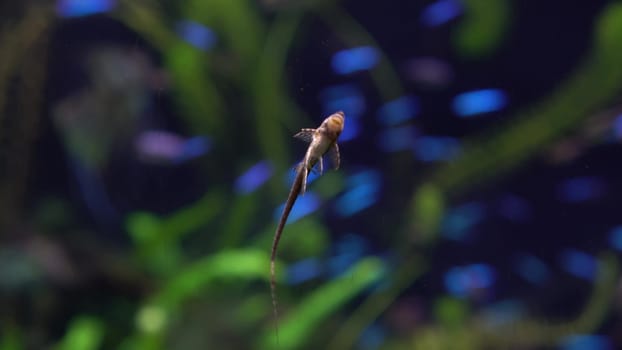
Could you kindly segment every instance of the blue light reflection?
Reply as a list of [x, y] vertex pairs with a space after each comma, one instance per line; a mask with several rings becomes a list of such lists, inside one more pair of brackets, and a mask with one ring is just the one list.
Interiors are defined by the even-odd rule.
[[460, 15], [463, 11], [463, 4], [457, 0], [439, 0], [427, 6], [423, 11], [421, 15], [421, 20], [424, 25], [430, 27], [438, 26], [444, 24]]
[[212, 48], [216, 42], [216, 34], [209, 28], [195, 21], [186, 20], [178, 22], [176, 29], [177, 33], [183, 38], [183, 40], [200, 49], [206, 51]]
[[330, 277], [335, 277], [340, 275], [346, 271], [355, 263], [368, 251], [368, 242], [361, 236], [354, 234], [347, 234], [338, 241], [335, 245], [334, 252], [334, 256], [331, 257], [328, 262], [328, 269]]
[[344, 84], [338, 85], [330, 86], [322, 90], [319, 97], [323, 107], [323, 114], [327, 116], [337, 111], [342, 110], [346, 116], [346, 128], [348, 128], [350, 120], [358, 117], [365, 112], [366, 107], [365, 99], [360, 89], [355, 84]]
[[321, 264], [319, 260], [315, 258], [308, 258], [289, 265], [287, 271], [287, 284], [294, 285], [306, 282], [317, 277], [321, 274], [322, 270]]
[[484, 204], [479, 202], [470, 202], [452, 209], [447, 213], [443, 220], [441, 228], [441, 233], [445, 238], [458, 241], [465, 240], [474, 227], [484, 219], [486, 208]]
[[611, 246], [615, 249], [619, 251], [622, 251], [622, 225], [615, 227], [610, 231], [609, 236], [609, 242]]
[[598, 198], [603, 195], [606, 187], [604, 182], [601, 178], [592, 176], [587, 176], [585, 177], [578, 177], [569, 179], [562, 182], [558, 187], [558, 196], [561, 201], [573, 203], [582, 202]]
[[416, 137], [418, 133], [417, 128], [409, 126], [404, 127], [398, 127], [386, 129], [381, 131], [378, 137], [378, 142], [379, 146], [383, 151], [388, 152], [394, 152], [406, 150], [410, 150], [412, 146], [413, 141]]
[[332, 68], [337, 74], [344, 75], [351, 74], [355, 72], [371, 69], [379, 62], [379, 54], [376, 48], [369, 46], [363, 46], [361, 47], [338, 51], [332, 58]]
[[448, 292], [457, 297], [463, 298], [472, 295], [478, 291], [492, 287], [495, 281], [495, 271], [489, 264], [478, 263], [480, 264], [475, 264], [451, 268], [445, 275], [445, 285]]
[[620, 114], [620, 115], [616, 117], [614, 121], [612, 126], [614, 135], [618, 140], [621, 139], [622, 139], [622, 114]]
[[576, 334], [565, 337], [561, 342], [561, 350], [612, 350], [614, 349], [613, 345], [611, 341], [608, 337], [600, 335], [591, 335]]
[[236, 192], [243, 194], [251, 193], [258, 188], [263, 184], [272, 176], [273, 172], [273, 168], [270, 162], [266, 161], [261, 161], [250, 168], [243, 174], [238, 177], [235, 184], [235, 188]]
[[56, 4], [56, 12], [62, 17], [78, 17], [107, 12], [113, 9], [116, 5], [116, 0], [58, 0]]
[[528, 202], [524, 199], [518, 196], [511, 194], [509, 194], [502, 197], [499, 201], [497, 208], [499, 214], [509, 220], [516, 222], [524, 222], [528, 220], [532, 217], [532, 210]]
[[427, 136], [416, 139], [413, 146], [415, 155], [418, 159], [424, 162], [446, 161], [454, 158], [460, 153], [461, 149], [460, 143], [457, 139], [450, 137], [430, 136]]
[[348, 190], [339, 198], [337, 200], [335, 204], [335, 209], [338, 214], [342, 216], [351, 216], [371, 206], [377, 201], [380, 190], [380, 186], [381, 178], [379, 173], [374, 170], [366, 170], [350, 176], [347, 180], [347, 186]]
[[460, 117], [466, 118], [486, 113], [494, 112], [504, 108], [507, 104], [507, 96], [503, 91], [496, 89], [482, 89], [484, 90], [479, 90], [462, 93], [456, 96], [453, 101], [453, 108], [455, 113]]
[[359, 119], [350, 118], [346, 120], [345, 126], [339, 138], [339, 143], [343, 143], [351, 140], [357, 137], [361, 133], [361, 128]]
[[373, 324], [364, 330], [359, 339], [357, 349], [366, 350], [373, 350], [381, 348], [383, 344], [386, 337], [386, 332], [383, 327], [376, 324]]
[[514, 265], [517, 272], [520, 276], [529, 282], [533, 284], [540, 285], [547, 281], [550, 277], [551, 273], [549, 269], [543, 261], [536, 257], [532, 255], [528, 254], [521, 254], [516, 257]]
[[377, 117], [379, 122], [385, 125], [394, 126], [414, 118], [419, 112], [419, 104], [417, 99], [413, 96], [404, 96], [384, 104], [379, 110]]
[[576, 277], [590, 281], [594, 280], [597, 270], [597, 263], [595, 258], [587, 253], [574, 249], [567, 249], [560, 254], [560, 262], [562, 266], [567, 272]]
[[[321, 202], [318, 196], [311, 192], [307, 191], [304, 195], [298, 197], [298, 198], [290, 213], [287, 223], [293, 223], [305, 216], [309, 215], [315, 211], [319, 208]], [[274, 211], [274, 216], [275, 220], [279, 220], [283, 211], [285, 204], [285, 202]]]

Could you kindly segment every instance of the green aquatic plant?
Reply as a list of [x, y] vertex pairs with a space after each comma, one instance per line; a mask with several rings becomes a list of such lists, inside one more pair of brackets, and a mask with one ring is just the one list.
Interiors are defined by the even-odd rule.
[[[106, 15], [127, 26], [157, 51], [172, 81], [170, 94], [184, 128], [193, 134], [206, 134], [214, 140], [214, 151], [198, 164], [210, 182], [198, 199], [167, 215], [138, 210], [126, 216], [125, 227], [132, 241], [120, 270], [137, 269], [150, 285], [132, 297], [123, 313], [134, 327], [123, 330], [113, 318], [88, 314], [72, 315], [59, 340], [51, 349], [99, 349], [111, 345], [123, 349], [167, 349], [186, 341], [187, 327], [208, 343], [228, 339], [203, 323], [187, 321], [187, 315], [198, 308], [205, 319], [226, 329], [223, 333], [241, 338], [239, 348], [273, 349], [276, 340], [270, 316], [268, 253], [274, 227], [272, 209], [287, 190], [277, 175], [254, 193], [238, 194], [229, 181], [233, 174], [260, 159], [270, 158], [276, 174], [285, 173], [291, 162], [289, 131], [306, 124], [309, 118], [291, 97], [288, 78], [289, 60], [306, 37], [306, 26], [316, 20], [346, 46], [379, 46], [372, 35], [337, 1], [305, 2], [266, 15], [259, 2], [219, 0], [175, 2], [119, 0], [114, 11]], [[519, 112], [480, 135], [467, 139], [463, 154], [454, 160], [429, 170], [416, 180], [410, 206], [405, 206], [402, 220], [381, 233], [396, 245], [391, 264], [372, 256], [361, 257], [350, 269], [331, 281], [315, 280], [300, 286], [283, 286], [283, 317], [280, 323], [279, 344], [282, 348], [352, 349], [365, 329], [381, 318], [392, 303], [428, 269], [446, 207], [465, 194], [526, 164], [547, 146], [579, 127], [590, 114], [607, 106], [622, 90], [622, 6], [615, 2], [605, 8], [595, 25], [594, 46], [570, 77], [536, 105]], [[0, 170], [0, 236], [9, 222], [28, 215], [20, 212], [31, 153], [42, 109], [46, 66], [38, 63], [48, 55], [47, 42], [57, 21], [50, 7], [33, 6], [21, 18], [4, 26], [0, 35], [0, 131], [2, 144]], [[516, 344], [527, 346], [551, 346], [572, 332], [590, 332], [597, 328], [607, 313], [618, 272], [616, 258], [605, 254], [600, 260], [599, 278], [583, 312], [570, 322], [543, 322], [527, 316], [510, 326], [491, 329], [479, 322], [477, 309], [445, 296], [437, 301], [436, 319], [406, 338], [387, 339], [387, 348], [436, 349], [459, 345], [462, 349], [501, 348]], [[465, 0], [465, 13], [452, 32], [456, 53], [471, 60], [489, 56], [501, 45], [511, 25], [510, 1]], [[288, 260], [322, 256], [329, 245], [329, 228], [316, 216], [300, 219], [289, 227], [293, 234], [283, 238], [281, 271]], [[379, 65], [369, 72], [370, 83], [383, 101], [403, 95], [402, 79], [381, 51]], [[214, 29], [219, 34], [217, 45], [207, 52], [182, 41], [173, 28], [180, 19], [194, 21]], [[0, 350], [27, 348], [28, 328], [3, 321]], [[327, 174], [314, 184], [321, 199], [332, 198], [343, 188], [344, 174]], [[395, 168], [407, 168], [414, 160], [394, 157]], [[338, 325], [330, 335], [321, 332], [328, 325]], [[235, 136], [251, 140], [243, 145], [235, 142]], [[21, 119], [12, 118], [18, 108]]]
[[406, 340], [415, 349], [438, 349], [457, 348], [466, 350], [485, 349], [496, 349], [514, 347], [537, 348], [558, 346], [562, 339], [573, 334], [589, 334], [595, 331], [602, 323], [610, 312], [609, 306], [613, 301], [619, 276], [619, 264], [616, 257], [609, 253], [603, 253], [599, 259], [599, 267], [596, 282], [589, 297], [583, 307], [583, 311], [572, 320], [564, 321], [539, 320], [532, 317], [525, 317], [496, 325], [487, 323], [484, 317], [475, 313], [466, 317], [462, 311], [457, 311], [462, 314], [452, 328], [443, 323], [423, 327], [414, 333], [412, 339]]
[[501, 45], [512, 23], [511, 11], [513, 6], [511, 2], [507, 0], [467, 0], [463, 2], [465, 7], [465, 15], [463, 20], [459, 21], [457, 25], [453, 30], [453, 42], [459, 55], [469, 58], [474, 59], [489, 55]]
[[54, 348], [54, 350], [93, 350], [100, 349], [103, 342], [103, 323], [99, 318], [91, 316], [78, 316], [71, 321], [63, 338]]
[[134, 212], [128, 216], [126, 225], [128, 232], [133, 239], [136, 249], [136, 256], [155, 273], [162, 273], [166, 270], [168, 274], [176, 273], [180, 263], [179, 259], [181, 254], [180, 247], [181, 240], [188, 235], [202, 229], [214, 221], [219, 213], [224, 194], [220, 191], [209, 191], [205, 196], [194, 203], [180, 210], [165, 217], [159, 217], [149, 212]]
[[[561, 84], [559, 90], [548, 99], [523, 114], [513, 117], [506, 128], [497, 127], [487, 134], [467, 141], [468, 146], [460, 158], [431, 172], [413, 199], [415, 221], [416, 230], [424, 234], [422, 242], [425, 246], [433, 243], [445, 205], [458, 194], [470, 189], [487, 176], [495, 176], [518, 166], [560, 135], [577, 125], [586, 112], [602, 107], [617, 90], [619, 79], [610, 72], [614, 67], [615, 57], [621, 50], [610, 50], [615, 31], [612, 27], [618, 10], [611, 6], [600, 21], [594, 52], [569, 80]], [[291, 123], [283, 119], [284, 112], [278, 106], [292, 106], [285, 94], [283, 66], [291, 44], [301, 25], [302, 12], [288, 16], [280, 16], [261, 33], [267, 33], [263, 51], [249, 48], [240, 43], [228, 43], [246, 55], [257, 54], [258, 62], [250, 95], [257, 108], [257, 132], [262, 153], [271, 156], [280, 167], [288, 160], [279, 122]], [[334, 349], [352, 346], [361, 332], [390, 305], [396, 296], [416, 279], [425, 269], [424, 258], [404, 249], [402, 258], [412, 263], [401, 265], [388, 279], [397, 281], [387, 291], [371, 294], [359, 309], [355, 311], [335, 337], [331, 345]], [[342, 296], [338, 298], [327, 296], [332, 287], [326, 286], [326, 294], [318, 290], [317, 295], [301, 299], [298, 311], [292, 310], [287, 313], [281, 325], [280, 341], [287, 346], [301, 346], [312, 341], [309, 337], [320, 321], [336, 311], [348, 298], [372, 281], [367, 280], [349, 291], [341, 290]], [[189, 296], [210, 285], [212, 276], [224, 277], [237, 275], [224, 264], [207, 263], [215, 257], [210, 254], [194, 269], [180, 265], [179, 279], [172, 279], [155, 300], [176, 300], [171, 305], [182, 306]], [[222, 246], [235, 247], [243, 242], [248, 222], [258, 213], [252, 209], [261, 196], [253, 194], [234, 198], [231, 204], [227, 222], [232, 236], [225, 234], [221, 240]], [[473, 337], [473, 330], [459, 326], [449, 335], [442, 329], [431, 330], [428, 337], [423, 330], [417, 347], [439, 339], [464, 339], [464, 348], [472, 348], [486, 339]], [[336, 33], [347, 33], [346, 38], [359, 38], [357, 43], [370, 42], [360, 27], [332, 20], [335, 16], [349, 18], [342, 13], [337, 15], [338, 7], [332, 11], [318, 11], [318, 15], [335, 28]], [[380, 91], [390, 98], [399, 94], [399, 88], [394, 90], [390, 74], [380, 74], [377, 69], [373, 73]], [[606, 77], [609, 93], [594, 95], [585, 92], [585, 88]], [[148, 348], [158, 349], [164, 346], [161, 332], [155, 339], [153, 334], [142, 340], [140, 344], [152, 344]], [[273, 328], [267, 327], [260, 344], [268, 349], [274, 340]], [[471, 52], [485, 52], [498, 43], [498, 37], [489, 39], [488, 44], [479, 48], [470, 47]], [[241, 264], [248, 267], [246, 278], [260, 278], [261, 273], [249, 264]], [[207, 56], [193, 48], [185, 48], [198, 58]], [[489, 165], [494, 162], [501, 172], [491, 174]], [[528, 143], [521, 137], [526, 133], [534, 136]], [[223, 267], [222, 274], [213, 274], [217, 265]], [[206, 130], [218, 130], [218, 124], [206, 126]], [[157, 29], [146, 27], [142, 31], [158, 33]], [[468, 47], [469, 37], [465, 34], [463, 46]], [[148, 303], [142, 313], [156, 307]], [[189, 85], [188, 89], [202, 90], [198, 85]], [[256, 241], [257, 246], [263, 246], [267, 239]], [[179, 69], [187, 69], [193, 66], [180, 64]], [[576, 94], [585, 94], [585, 98], [578, 99]], [[124, 17], [131, 25], [133, 17]], [[259, 254], [255, 263], [260, 264], [261, 259]], [[199, 19], [211, 25], [209, 20]], [[229, 259], [234, 262], [235, 253]], [[146, 33], [146, 37], [157, 36]]]
[[34, 143], [36, 138], [43, 102], [46, 73], [46, 66], [38, 63], [46, 58], [49, 50], [49, 35], [55, 24], [49, 8], [29, 7], [23, 18], [0, 28], [0, 146], [0, 205], [3, 209], [0, 213], [0, 232], [6, 232], [7, 228], [19, 214], [26, 191], [26, 182], [30, 169]]
[[316, 291], [301, 300], [298, 306], [279, 322], [278, 339], [271, 326], [264, 336], [262, 342], [264, 349], [271, 349], [278, 345], [288, 349], [299, 348], [310, 342], [310, 338], [318, 327], [320, 323], [336, 312], [355, 296], [368, 288], [373, 284], [379, 281], [386, 268], [381, 260], [377, 258], [365, 258], [358, 261], [356, 265], [336, 279], [328, 282]]
[[[534, 158], [554, 142], [581, 125], [583, 121], [593, 113], [611, 104], [622, 90], [622, 67], [619, 63], [622, 59], [622, 31], [619, 30], [622, 19], [622, 5], [613, 3], [605, 9], [596, 24], [593, 49], [584, 61], [566, 81], [562, 82], [549, 98], [510, 117], [504, 122], [481, 134], [465, 140], [465, 149], [458, 158], [433, 170], [415, 193], [412, 199], [413, 214], [410, 219], [411, 227], [417, 230], [423, 230], [421, 234], [427, 236], [437, 227], [430, 219], [429, 209], [422, 207], [421, 200], [430, 201], [430, 190], [436, 192], [435, 197], [441, 196], [443, 201], [447, 201], [505, 174]], [[435, 212], [436, 219], [441, 217]]]

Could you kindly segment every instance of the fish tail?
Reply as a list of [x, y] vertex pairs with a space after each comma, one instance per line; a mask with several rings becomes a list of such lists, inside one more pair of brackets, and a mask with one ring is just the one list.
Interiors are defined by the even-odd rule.
[[276, 328], [277, 342], [278, 344], [278, 314], [276, 290], [276, 281], [275, 264], [277, 249], [285, 224], [289, 215], [305, 181], [306, 175], [306, 168], [302, 162], [297, 167], [297, 174], [289, 194], [281, 217], [274, 236], [270, 261], [271, 265], [271, 295]]
[[276, 290], [275, 267], [275, 262], [273, 258], [271, 261], [271, 294], [273, 310], [273, 313], [275, 325], [275, 333], [277, 345], [279, 342], [278, 318], [278, 311], [276, 294]]

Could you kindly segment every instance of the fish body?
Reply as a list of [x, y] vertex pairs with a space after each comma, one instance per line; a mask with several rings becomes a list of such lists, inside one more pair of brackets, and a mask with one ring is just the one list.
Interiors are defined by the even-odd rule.
[[298, 196], [304, 194], [306, 190], [307, 180], [309, 172], [313, 170], [314, 166], [318, 164], [320, 175], [323, 171], [323, 162], [322, 158], [326, 153], [330, 156], [336, 170], [339, 166], [340, 162], [339, 149], [337, 144], [337, 140], [344, 127], [345, 121], [345, 116], [342, 111], [338, 111], [325, 119], [317, 129], [303, 129], [298, 133], [293, 136], [309, 143], [304, 159], [296, 166], [296, 176], [291, 188], [274, 236], [271, 254], [271, 294], [275, 321], [278, 320], [278, 315], [276, 297], [275, 262], [278, 244], [284, 227], [288, 217]]

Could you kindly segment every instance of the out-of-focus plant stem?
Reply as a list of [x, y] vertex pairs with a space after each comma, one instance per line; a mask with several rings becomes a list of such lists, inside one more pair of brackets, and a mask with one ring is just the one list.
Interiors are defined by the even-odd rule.
[[[427, 181], [418, 189], [433, 188], [445, 197], [453, 197], [474, 189], [480, 184], [487, 183], [492, 179], [508, 172], [537, 155], [549, 145], [578, 126], [595, 111], [612, 102], [622, 89], [622, 46], [622, 33], [619, 29], [622, 18], [622, 4], [613, 4], [605, 9], [596, 27], [594, 48], [592, 53], [568, 80], [563, 83], [550, 97], [537, 105], [510, 118], [506, 125], [465, 141], [466, 146], [462, 155], [458, 158], [439, 167], [430, 174]], [[411, 221], [411, 227], [418, 227], [417, 221], [425, 220], [416, 212]], [[413, 197], [413, 204], [420, 199], [420, 193], [416, 192]], [[422, 233], [427, 236], [432, 234]]]
[[[41, 110], [43, 89], [47, 67], [44, 63], [48, 52], [48, 40], [53, 24], [53, 17], [50, 9], [43, 7], [30, 7], [25, 16], [13, 27], [7, 27], [0, 35], [0, 105], [0, 145], [2, 145], [0, 153], [0, 206], [2, 210], [0, 216], [0, 232], [4, 232], [10, 220], [17, 217], [22, 203], [25, 182], [28, 176], [29, 164]], [[16, 84], [17, 95], [14, 104], [5, 101], [11, 84]]]
[[568, 80], [547, 100], [511, 118], [506, 127], [490, 132], [468, 141], [466, 150], [460, 158], [441, 167], [430, 178], [447, 193], [458, 193], [471, 184], [484, 182], [490, 178], [508, 171], [536, 154], [546, 145], [575, 127], [593, 112], [611, 101], [622, 89], [622, 50], [612, 50], [609, 46], [616, 46], [616, 41], [622, 42], [622, 33], [615, 33], [603, 23], [622, 19], [622, 5], [616, 4], [607, 8], [598, 25], [595, 37], [596, 44], [592, 53]]
[[401, 293], [419, 276], [424, 273], [427, 267], [423, 258], [415, 253], [403, 258], [403, 262], [399, 264], [399, 268], [387, 277], [387, 280], [392, 281], [391, 286], [384, 290], [370, 295], [342, 325], [335, 333], [334, 337], [328, 345], [326, 349], [330, 350], [347, 349], [353, 348], [363, 331], [387, 309], [397, 297]]
[[279, 122], [289, 119], [294, 110], [287, 96], [285, 87], [286, 78], [284, 69], [287, 57], [301, 19], [301, 14], [279, 16], [270, 27], [262, 52], [259, 56], [251, 87], [252, 98], [256, 109], [256, 125], [259, 144], [264, 154], [271, 159], [278, 167], [283, 168], [288, 162], [289, 148], [288, 143], [281, 130]]
[[333, 29], [334, 33], [340, 37], [346, 45], [352, 46], [363, 45], [368, 45], [378, 48], [378, 52], [380, 59], [378, 65], [371, 70], [370, 74], [377, 88], [380, 95], [384, 100], [390, 100], [402, 95], [404, 90], [398, 75], [395, 71], [386, 55], [380, 50], [381, 46], [369, 33], [366, 29], [359, 24], [354, 18], [341, 8], [335, 5], [325, 7], [319, 7], [314, 10], [322, 20], [323, 19], [327, 26]]

